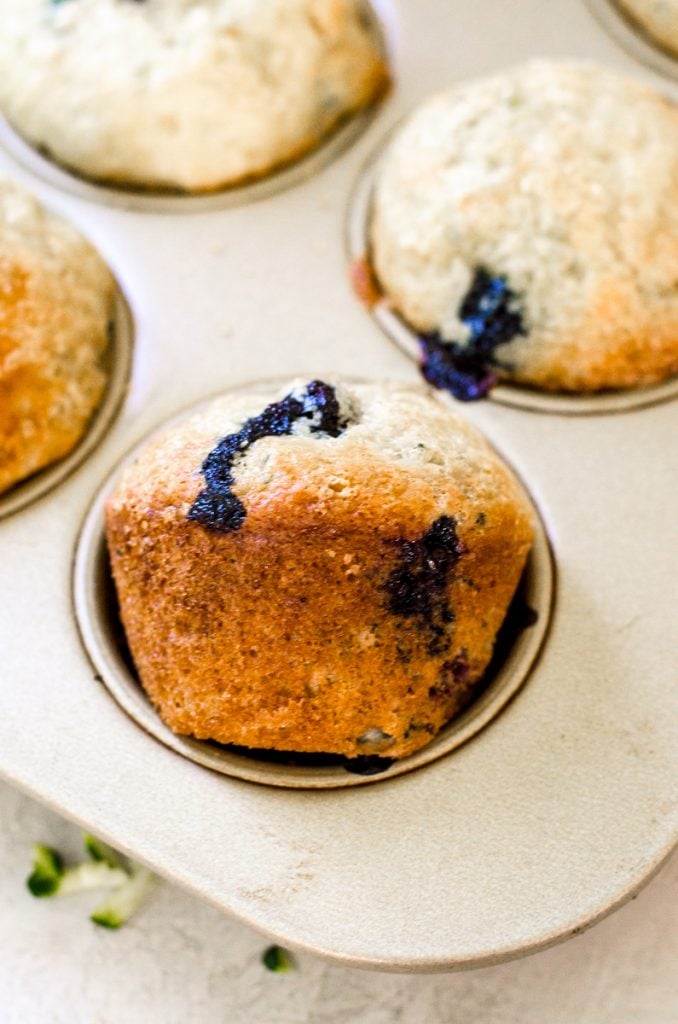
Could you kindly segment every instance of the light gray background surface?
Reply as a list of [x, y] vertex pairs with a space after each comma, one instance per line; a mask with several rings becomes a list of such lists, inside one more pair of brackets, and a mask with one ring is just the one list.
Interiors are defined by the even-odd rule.
[[582, 936], [524, 960], [460, 974], [420, 976], [386, 975], [339, 967], [309, 956], [298, 956], [294, 974], [272, 975], [259, 962], [267, 940], [183, 891], [163, 882], [135, 918], [119, 932], [107, 932], [88, 923], [93, 894], [38, 902], [25, 890], [32, 841], [41, 840], [77, 858], [81, 851], [79, 830], [13, 789], [0, 782], [0, 1024], [452, 1024], [674, 1024], [678, 1018], [678, 914], [678, 857], [674, 857], [635, 900]]

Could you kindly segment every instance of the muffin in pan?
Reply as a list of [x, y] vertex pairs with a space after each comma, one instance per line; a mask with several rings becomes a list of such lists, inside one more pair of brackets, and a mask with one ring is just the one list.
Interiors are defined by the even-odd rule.
[[637, 28], [653, 42], [674, 57], [678, 57], [678, 0], [615, 0], [618, 7]]
[[481, 397], [497, 378], [550, 391], [585, 392], [636, 387], [660, 381], [678, 371], [678, 108], [649, 87], [597, 66], [539, 60], [436, 94], [423, 103], [395, 135], [377, 169], [369, 228], [370, 261], [388, 301], [420, 335], [427, 378], [463, 398]]
[[44, 209], [35, 198], [13, 183], [0, 179], [0, 493], [69, 453], [81, 439], [106, 387], [106, 376], [100, 362], [108, 344], [109, 326], [113, 317], [115, 286], [113, 277], [93, 247], [70, 225]]
[[106, 507], [107, 539], [124, 628], [141, 681], [166, 724], [176, 733], [257, 749], [399, 758], [421, 748], [474, 697], [492, 653], [494, 642], [520, 578], [533, 538], [532, 510], [513, 476], [479, 434], [441, 402], [416, 388], [393, 384], [346, 384], [315, 380], [294, 383], [269, 404], [260, 391], [224, 397], [151, 442], [124, 472]]
[[66, 0], [0, 0], [3, 30], [0, 36], [0, 107], [20, 134], [64, 165], [91, 179], [136, 187], [200, 192], [214, 190], [266, 174], [314, 149], [344, 117], [369, 104], [386, 87], [387, 73], [366, 0]]

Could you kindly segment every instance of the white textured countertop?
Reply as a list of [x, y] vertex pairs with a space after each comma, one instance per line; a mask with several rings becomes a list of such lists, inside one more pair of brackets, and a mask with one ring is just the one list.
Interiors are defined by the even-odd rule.
[[267, 940], [179, 889], [163, 883], [124, 929], [110, 933], [89, 923], [93, 895], [38, 902], [25, 890], [32, 842], [43, 841], [78, 859], [81, 851], [79, 830], [5, 784], [0, 782], [0, 1024], [232, 1024], [614, 1024], [674, 1024], [678, 1017], [678, 914], [678, 860], [676, 856], [635, 900], [582, 936], [533, 957], [500, 966], [452, 975], [411, 976], [378, 974], [334, 966], [308, 956], [298, 956], [294, 974], [269, 974], [259, 961]]

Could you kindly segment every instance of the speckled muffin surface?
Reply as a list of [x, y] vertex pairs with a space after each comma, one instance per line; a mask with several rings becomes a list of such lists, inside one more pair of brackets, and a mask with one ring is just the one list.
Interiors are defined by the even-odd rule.
[[193, 191], [211, 190], [265, 174], [313, 149], [343, 117], [369, 103], [385, 86], [387, 75], [364, 0], [85, 0], [0, 0], [0, 106], [10, 121], [32, 143], [46, 148], [59, 162], [93, 179], [145, 187], [165, 187]]
[[673, 57], [678, 57], [678, 0], [616, 0], [617, 5], [628, 18], [640, 28], [643, 33], [670, 53]]
[[349, 385], [298, 381], [277, 396], [252, 393], [225, 397], [148, 444], [124, 472], [106, 507], [107, 539], [127, 639], [142, 682], [165, 722], [176, 732], [252, 748], [401, 757], [423, 746], [471, 697], [492, 653], [494, 640], [520, 578], [533, 537], [532, 510], [514, 478], [475, 430], [422, 390], [394, 384]]
[[35, 198], [11, 182], [0, 179], [0, 493], [70, 452], [80, 440], [102, 396], [107, 381], [100, 362], [108, 343], [109, 324], [113, 316], [114, 280], [98, 254], [72, 226], [45, 210]]
[[435, 384], [445, 375], [445, 359], [451, 356], [460, 374], [484, 392], [493, 375], [546, 390], [584, 392], [652, 384], [678, 371], [678, 108], [649, 87], [597, 66], [539, 60], [436, 94], [423, 103], [396, 134], [378, 167], [369, 232], [372, 265], [390, 302], [424, 339], [426, 373]]

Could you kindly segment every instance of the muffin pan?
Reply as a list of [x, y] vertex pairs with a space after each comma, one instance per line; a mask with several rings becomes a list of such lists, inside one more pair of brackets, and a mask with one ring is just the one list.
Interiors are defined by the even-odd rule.
[[[158, 205], [39, 170], [17, 154], [14, 143], [0, 155], [0, 170], [20, 180], [92, 238], [113, 269], [129, 302], [135, 327], [134, 363], [128, 396], [106, 436], [90, 436], [87, 457], [58, 487], [0, 521], [0, 556], [3, 572], [0, 636], [4, 660], [0, 696], [0, 773], [164, 874], [284, 943], [357, 965], [396, 970], [454, 969], [498, 962], [574, 935], [633, 895], [667, 857], [675, 842], [676, 717], [672, 687], [674, 579], [666, 548], [674, 528], [669, 446], [678, 406], [668, 401], [580, 418], [561, 405], [544, 411], [494, 399], [461, 409], [515, 468], [538, 507], [556, 561], [558, 593], [543, 649], [526, 683], [495, 719], [456, 749], [398, 777], [367, 780], [376, 784], [313, 791], [316, 769], [262, 768], [274, 785], [257, 785], [206, 768], [150, 736], [158, 721], [142, 700], [143, 729], [124, 711], [140, 696], [114, 635], [102, 551], [100, 505], [116, 465], [135, 444], [179, 410], [253, 378], [341, 375], [419, 380], [414, 363], [389, 341], [351, 293], [343, 238], [351, 190], [367, 160], [391, 128], [427, 91], [535, 54], [594, 58], [646, 77], [651, 75], [611, 41], [582, 2], [458, 3], [453, 9], [434, 0], [396, 0], [381, 7], [396, 54], [396, 86], [367, 131], [336, 160], [288, 190], [227, 206], [219, 198], [158, 197]], [[543, 595], [549, 557], [542, 537], [526, 581]], [[518, 686], [524, 672], [511, 667], [520, 637], [503, 668]], [[114, 370], [124, 378], [124, 353], [116, 347]], [[538, 632], [520, 634], [534, 646]]]

